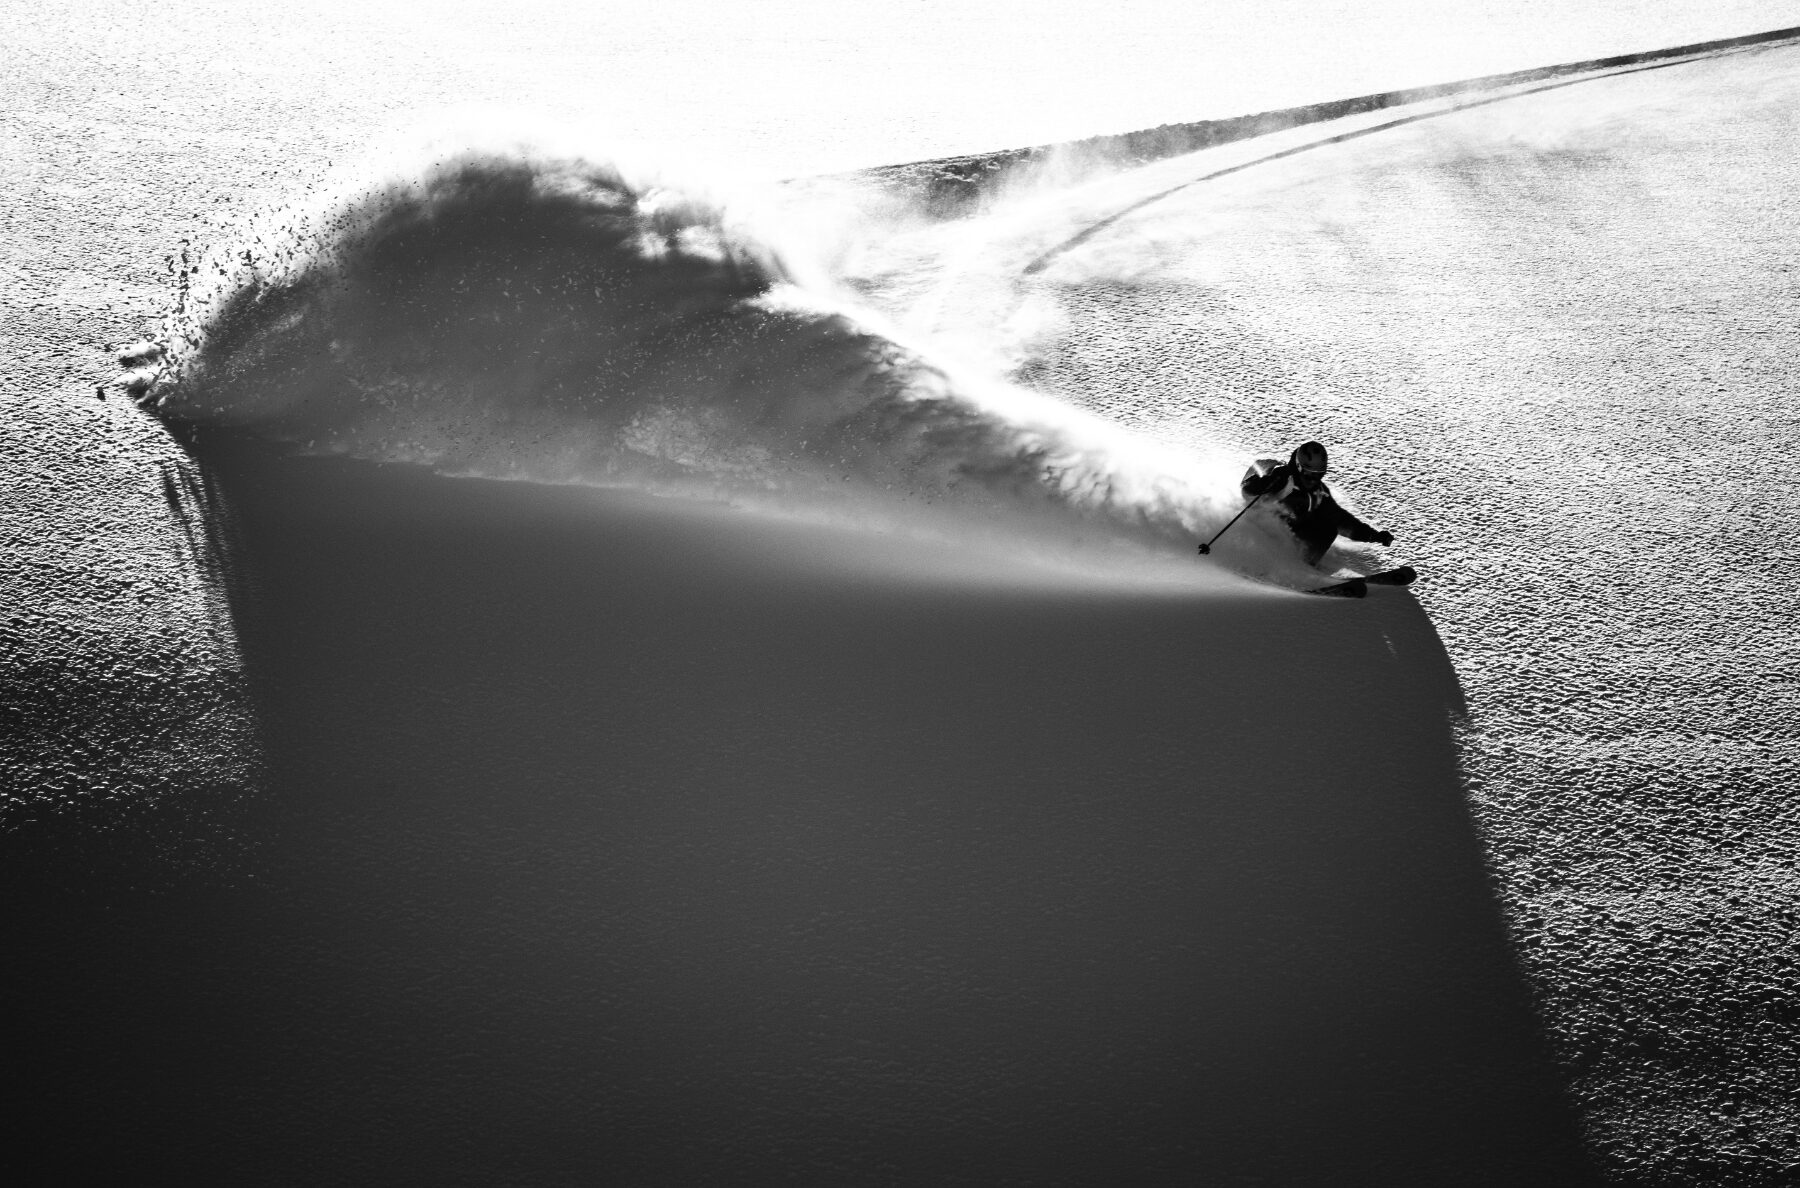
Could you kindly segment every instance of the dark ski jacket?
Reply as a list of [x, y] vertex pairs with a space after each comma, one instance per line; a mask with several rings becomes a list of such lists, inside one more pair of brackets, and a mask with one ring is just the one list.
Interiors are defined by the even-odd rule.
[[1339, 505], [1322, 480], [1311, 492], [1302, 488], [1295, 483], [1295, 469], [1291, 464], [1269, 458], [1256, 460], [1241, 481], [1241, 490], [1246, 497], [1262, 496], [1263, 504], [1272, 504], [1302, 544], [1307, 562], [1316, 565], [1339, 534], [1357, 542], [1374, 543], [1379, 535], [1376, 530]]

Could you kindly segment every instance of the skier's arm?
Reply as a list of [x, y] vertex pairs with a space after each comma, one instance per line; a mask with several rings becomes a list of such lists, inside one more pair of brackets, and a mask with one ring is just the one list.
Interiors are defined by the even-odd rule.
[[1344, 508], [1333, 498], [1331, 502], [1338, 534], [1357, 542], [1387, 545], [1391, 543], [1393, 538], [1391, 533], [1375, 529]]
[[1241, 491], [1247, 497], [1257, 497], [1276, 489], [1292, 477], [1293, 468], [1286, 464], [1276, 465], [1265, 471], [1257, 464], [1247, 470], [1240, 484]]

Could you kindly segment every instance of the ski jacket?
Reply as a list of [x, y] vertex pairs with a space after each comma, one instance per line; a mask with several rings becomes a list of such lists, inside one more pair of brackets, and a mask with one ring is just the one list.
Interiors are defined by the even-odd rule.
[[1370, 544], [1378, 539], [1379, 532], [1339, 505], [1323, 481], [1311, 490], [1300, 487], [1295, 480], [1295, 469], [1291, 464], [1268, 458], [1256, 460], [1240, 482], [1241, 489], [1246, 498], [1261, 496], [1263, 503], [1272, 505], [1301, 543], [1308, 563], [1316, 564], [1339, 535]]

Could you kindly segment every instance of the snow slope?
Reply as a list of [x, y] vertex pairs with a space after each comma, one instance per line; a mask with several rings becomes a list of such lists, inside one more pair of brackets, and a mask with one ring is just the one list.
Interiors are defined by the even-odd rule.
[[[757, 505], [436, 475], [344, 457], [273, 456], [196, 418], [192, 452], [93, 381], [111, 377], [106, 345], [158, 329], [164, 259], [205, 206], [284, 202], [306, 170], [382, 122], [374, 92], [334, 84], [356, 55], [261, 73], [227, 15], [172, 11], [195, 46], [135, 90], [64, 104], [56, 75], [14, 71], [33, 185], [8, 251], [6, 985], [17, 1134], [12, 1156], [69, 1172], [162, 1166], [216, 1179], [1580, 1182], [1577, 1125], [1613, 1177], [1646, 1182], [1779, 1183], [1793, 1159], [1790, 505], [1745, 465], [1791, 440], [1785, 384], [1791, 48], [1583, 84], [1191, 184], [1217, 155], [1075, 191], [1020, 194], [952, 228], [884, 225], [839, 255], [822, 300], [872, 306], [930, 369], [1085, 403], [1230, 482], [1227, 459], [1320, 435], [1335, 446], [1344, 487], [1429, 575], [1354, 605], [1175, 575], [1134, 534], [1096, 564], [1083, 515], [1025, 529], [985, 499], [929, 526], [843, 514], [809, 491]], [[340, 40], [428, 89], [455, 89], [372, 9]]]

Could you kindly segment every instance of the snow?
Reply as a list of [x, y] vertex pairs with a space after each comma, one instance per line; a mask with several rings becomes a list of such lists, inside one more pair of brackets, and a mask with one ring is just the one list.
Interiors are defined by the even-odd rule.
[[386, 120], [393, 93], [330, 84], [349, 72], [456, 90], [369, 5], [354, 57], [234, 58], [232, 21], [183, 7], [137, 92], [82, 86], [102, 58], [45, 17], [21, 33], [67, 71], [12, 76], [28, 130], [4, 142], [23, 175], [80, 191], [25, 210], [7, 259], [6, 550], [5, 943], [21, 1134], [87, 1136], [33, 1150], [68, 1172], [168, 1165], [223, 1179], [730, 1179], [1094, 1181], [1131, 1173], [1218, 1182], [1578, 1182], [1577, 1130], [1613, 1175], [1687, 1182], [1777, 1182], [1797, 1148], [1791, 1026], [1795, 743], [1789, 555], [1800, 508], [1756, 463], [1791, 446], [1792, 48], [1581, 85], [1290, 158], [1147, 204], [1028, 280], [994, 266], [1066, 241], [1068, 226], [1171, 188], [1182, 162], [876, 247], [944, 262], [930, 283], [860, 288], [913, 333], [1197, 456], [1240, 459], [1314, 436], [1333, 444], [1336, 483], [1425, 576], [1353, 603], [1034, 554], [584, 487], [460, 480], [339, 459], [266, 459], [202, 437], [196, 465], [156, 423], [93, 385], [113, 375], [112, 347], [155, 330], [163, 260], [211, 209], [283, 202]]

